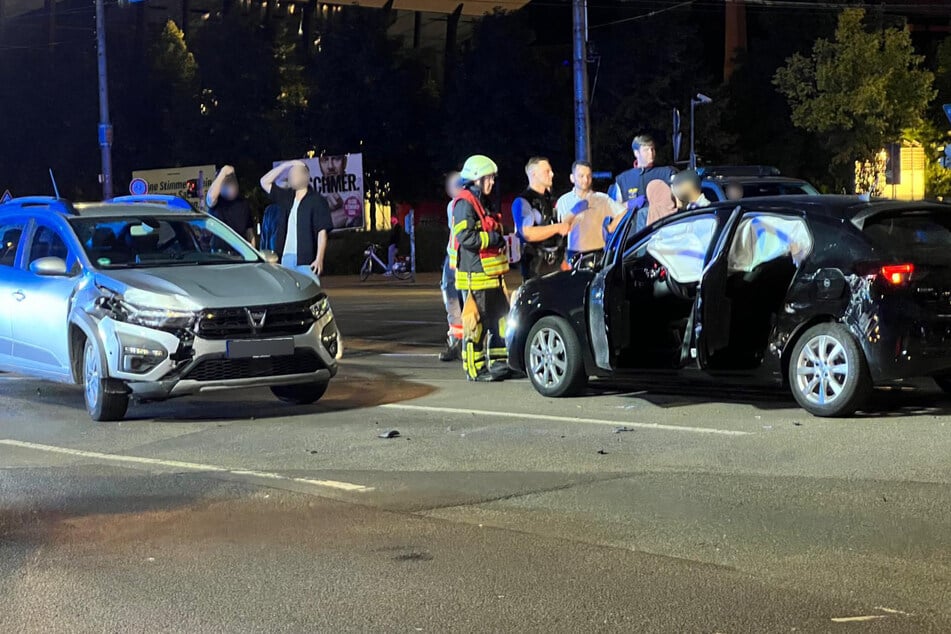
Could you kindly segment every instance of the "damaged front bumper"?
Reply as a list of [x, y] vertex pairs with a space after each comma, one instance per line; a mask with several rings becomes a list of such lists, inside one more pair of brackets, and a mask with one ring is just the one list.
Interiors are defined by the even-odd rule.
[[176, 333], [153, 329], [105, 317], [98, 322], [99, 337], [104, 349], [104, 358], [109, 377], [123, 381], [135, 397], [144, 400], [160, 400], [212, 391], [284, 385], [327, 382], [338, 372], [337, 360], [342, 354], [342, 341], [331, 311], [312, 324], [306, 332], [294, 335], [235, 339], [212, 339], [195, 336], [190, 332]]

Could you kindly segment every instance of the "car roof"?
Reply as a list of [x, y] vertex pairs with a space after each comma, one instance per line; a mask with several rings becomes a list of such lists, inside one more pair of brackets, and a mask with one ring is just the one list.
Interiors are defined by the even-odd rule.
[[714, 182], [720, 184], [735, 184], [758, 183], [778, 183], [801, 184], [808, 184], [808, 182], [802, 179], [782, 176], [757, 176], [753, 175], [733, 176], [726, 176], [713, 175], [703, 178], [704, 182]]
[[148, 203], [78, 203], [74, 205], [78, 216], [84, 218], [118, 217], [127, 216], [171, 216], [194, 215], [194, 212], [171, 208], [165, 205]]
[[850, 220], [859, 223], [872, 216], [884, 213], [920, 210], [932, 210], [951, 213], [951, 204], [928, 201], [900, 201], [884, 199], [863, 200], [857, 196], [837, 195], [792, 195], [750, 198], [734, 202], [726, 201], [715, 204], [719, 208], [735, 206], [739, 204], [745, 208], [755, 206], [754, 211], [799, 211], [811, 215], [819, 215]]
[[109, 201], [81, 203], [72, 203], [66, 200], [49, 197], [31, 197], [17, 198], [0, 205], [0, 216], [17, 214], [38, 215], [47, 214], [62, 217], [107, 217], [140, 216], [144, 215], [168, 217], [181, 217], [183, 213], [189, 215], [199, 213], [184, 200], [166, 196], [154, 196], [152, 197], [122, 197]]

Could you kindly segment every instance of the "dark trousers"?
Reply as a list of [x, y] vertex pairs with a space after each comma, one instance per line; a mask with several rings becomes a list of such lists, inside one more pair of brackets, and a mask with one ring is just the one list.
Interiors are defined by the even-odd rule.
[[475, 331], [466, 333], [463, 343], [463, 363], [469, 377], [474, 379], [480, 374], [507, 370], [507, 352], [505, 342], [505, 323], [509, 307], [508, 300], [502, 288], [470, 291], [480, 314], [480, 321]]

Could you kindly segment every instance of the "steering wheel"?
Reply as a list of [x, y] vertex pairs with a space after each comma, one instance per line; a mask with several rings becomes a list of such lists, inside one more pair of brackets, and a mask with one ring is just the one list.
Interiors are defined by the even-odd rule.
[[661, 267], [659, 277], [664, 280], [672, 295], [682, 300], [692, 302], [696, 296], [697, 285], [694, 283], [680, 283], [673, 279], [666, 267]]

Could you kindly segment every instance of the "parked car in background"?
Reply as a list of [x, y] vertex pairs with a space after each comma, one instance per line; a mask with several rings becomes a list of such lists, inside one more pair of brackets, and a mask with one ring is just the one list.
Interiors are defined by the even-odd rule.
[[121, 198], [102, 203], [74, 204], [53, 198], [21, 198], [0, 206], [0, 369], [83, 386], [87, 410], [94, 420], [123, 419], [131, 396], [143, 400], [159, 400], [212, 390], [269, 387], [279, 399], [295, 403], [311, 403], [321, 398], [335, 372], [342, 344], [328, 299], [316, 280], [271, 263], [223, 223], [192, 208], [185, 200], [171, 197], [146, 196]]
[[865, 202], [846, 196], [792, 196], [742, 200], [673, 215], [636, 233], [629, 213], [611, 239], [602, 258], [589, 258], [571, 271], [555, 273], [523, 284], [513, 299], [507, 334], [510, 365], [528, 375], [537, 392], [551, 397], [579, 394], [591, 376], [646, 375], [698, 370], [715, 380], [769, 380], [786, 385], [802, 408], [818, 416], [845, 416], [863, 407], [874, 385], [921, 376], [932, 377], [943, 390], [951, 391], [951, 205], [883, 201]]
[[[819, 195], [818, 190], [806, 181], [782, 176], [777, 168], [766, 166], [713, 166], [699, 169], [702, 179], [702, 190], [707, 199], [712, 202], [750, 198], [797, 195]], [[736, 191], [739, 195], [733, 195], [732, 190]]]

